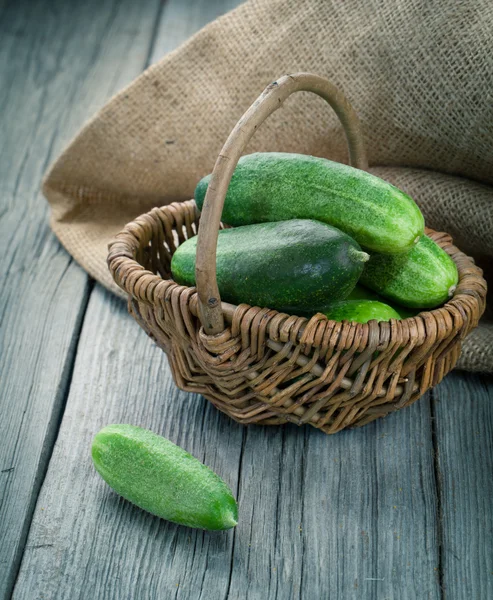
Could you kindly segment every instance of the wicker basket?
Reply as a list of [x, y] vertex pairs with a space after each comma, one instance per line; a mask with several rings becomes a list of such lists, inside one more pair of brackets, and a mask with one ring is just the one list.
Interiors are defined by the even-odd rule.
[[[269, 86], [240, 120], [230, 135], [216, 162], [201, 216], [192, 200], [156, 208], [127, 225], [110, 245], [108, 264], [115, 281], [128, 294], [130, 312], [145, 330], [167, 354], [176, 383], [181, 389], [202, 394], [220, 410], [239, 422], [272, 425], [285, 423], [310, 424], [330, 434], [351, 426], [361, 426], [412, 403], [444, 377], [456, 364], [464, 337], [476, 326], [485, 306], [486, 286], [481, 270], [452, 244], [449, 234], [426, 231], [456, 262], [459, 272], [459, 283], [452, 299], [439, 309], [424, 312], [413, 318], [364, 324], [331, 321], [319, 313], [309, 320], [268, 309], [221, 302], [215, 275], [215, 253], [222, 209], [229, 182], [239, 157], [258, 126], [294, 91], [311, 91], [324, 98], [335, 110], [346, 132], [352, 165], [366, 170], [367, 165], [358, 118], [345, 98], [328, 80], [306, 73], [281, 78]], [[177, 245], [198, 233], [199, 219], [200, 225], [197, 252], [197, 289], [177, 285], [170, 277], [170, 262]]]

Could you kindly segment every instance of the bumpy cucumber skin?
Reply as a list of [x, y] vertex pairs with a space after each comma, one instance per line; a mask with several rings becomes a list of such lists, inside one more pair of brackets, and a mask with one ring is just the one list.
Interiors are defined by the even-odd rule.
[[400, 255], [392, 256], [380, 254], [372, 254], [370, 260], [366, 265], [360, 280], [366, 286], [395, 302], [409, 308], [433, 308], [442, 304], [450, 298], [458, 282], [458, 272], [455, 263], [433, 240], [423, 235], [418, 244], [406, 255]]
[[95, 436], [92, 447], [92, 457], [96, 469], [109, 486], [126, 499], [143, 509], [166, 520], [191, 527], [212, 530], [222, 530], [231, 528], [237, 524], [238, 516], [237, 504], [229, 488], [223, 480], [207, 467], [185, 451], [168, 440], [142, 428], [129, 425], [108, 425]]
[[324, 313], [329, 319], [337, 321], [353, 321], [361, 323], [366, 323], [371, 320], [384, 321], [388, 321], [391, 319], [401, 319], [400, 314], [387, 304], [378, 301], [361, 299], [359, 300], [346, 300], [334, 304]]
[[[367, 172], [321, 158], [299, 154], [281, 153], [256, 153], [240, 158], [229, 185], [222, 217], [223, 221], [233, 226], [238, 226], [261, 222], [278, 221], [298, 218], [319, 220], [332, 225], [349, 234], [363, 247], [377, 252], [394, 254], [409, 251], [424, 232], [424, 219], [416, 203], [402, 191], [381, 179]], [[210, 176], [201, 179], [195, 190], [195, 198], [198, 208], [202, 208]]]
[[[368, 257], [353, 239], [335, 228], [316, 220], [296, 220], [258, 224], [219, 231], [216, 264], [218, 286], [222, 300], [235, 304], [244, 303], [298, 314], [299, 310], [316, 308], [332, 301], [345, 298], [353, 288], [362, 272], [364, 263]], [[189, 286], [195, 285], [196, 238], [194, 237], [178, 247], [172, 259], [171, 269], [174, 280], [178, 283]]]

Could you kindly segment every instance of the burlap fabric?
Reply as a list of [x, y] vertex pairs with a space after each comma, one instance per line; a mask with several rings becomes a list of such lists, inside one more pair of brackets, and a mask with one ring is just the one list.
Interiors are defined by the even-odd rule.
[[[309, 71], [329, 78], [346, 93], [362, 120], [372, 171], [412, 194], [423, 210], [428, 226], [450, 232], [458, 246], [487, 268], [493, 257], [493, 4], [488, 0], [452, 0], [436, 3], [425, 0], [388, 0], [377, 2], [311, 0], [252, 0], [213, 23], [141, 75], [135, 82], [112, 99], [84, 128], [49, 170], [43, 189], [52, 207], [52, 227], [66, 248], [87, 271], [108, 288], [119, 293], [106, 268], [107, 243], [125, 223], [154, 206], [191, 198], [198, 179], [210, 172], [220, 148], [239, 117], [269, 82], [290, 71]], [[334, 113], [320, 98], [302, 93], [294, 96], [262, 126], [249, 146], [248, 152], [277, 150], [314, 154], [347, 163], [345, 137]], [[475, 371], [493, 371], [493, 325], [485, 321], [465, 342], [460, 367]]]

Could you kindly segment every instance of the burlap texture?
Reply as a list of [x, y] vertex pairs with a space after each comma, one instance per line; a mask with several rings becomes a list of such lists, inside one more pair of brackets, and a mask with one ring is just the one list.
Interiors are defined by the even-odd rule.
[[[66, 248], [89, 273], [112, 291], [118, 292], [107, 270], [105, 260], [108, 241], [130, 220], [154, 206], [191, 197], [197, 181], [211, 170], [217, 154], [234, 124], [269, 82], [289, 72], [308, 71], [327, 77], [345, 91], [362, 120], [372, 171], [409, 192], [419, 202], [429, 226], [450, 232], [461, 249], [475, 257], [482, 266], [490, 264], [493, 254], [493, 9], [491, 0], [431, 2], [420, 0], [330, 2], [326, 0], [252, 0], [208, 26], [140, 76], [134, 83], [113, 98], [84, 128], [52, 166], [44, 182], [44, 192], [52, 207], [52, 227]], [[276, 150], [311, 154], [347, 162], [347, 151], [343, 133], [334, 113], [321, 99], [303, 92], [290, 98], [258, 131], [247, 152]], [[468, 338], [459, 366], [474, 371], [493, 371], [493, 324], [484, 324]]]

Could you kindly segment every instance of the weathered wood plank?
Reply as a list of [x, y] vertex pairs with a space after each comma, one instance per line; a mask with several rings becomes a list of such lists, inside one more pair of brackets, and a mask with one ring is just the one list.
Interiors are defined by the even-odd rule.
[[434, 392], [434, 409], [442, 520], [442, 580], [445, 598], [449, 599], [476, 598], [493, 598], [493, 378], [486, 376], [475, 376], [464, 373], [451, 373]]
[[179, 391], [173, 384], [165, 355], [154, 345], [128, 315], [122, 302], [97, 286], [91, 297], [80, 341], [70, 393], [54, 452], [36, 509], [17, 584], [13, 598], [71, 599], [142, 598], [199, 598], [202, 590], [206, 598], [224, 598], [229, 582], [231, 550], [234, 532], [207, 533], [178, 526], [151, 516], [117, 497], [95, 472], [90, 456], [91, 439], [102, 426], [115, 422], [126, 422], [150, 428], [184, 447], [219, 473], [236, 492], [243, 431], [241, 426], [232, 423], [200, 397]]
[[304, 432], [292, 427], [279, 431], [248, 428], [239, 484], [241, 516], [236, 532], [230, 598], [302, 598], [379, 599], [386, 598], [417, 599], [439, 598], [438, 573], [438, 550], [436, 530], [436, 501], [429, 407], [428, 401], [424, 399], [410, 408], [362, 429], [345, 432], [330, 437], [309, 428]]
[[167, 53], [175, 49], [206, 24], [239, 5], [244, 0], [168, 0], [164, 6], [162, 17], [157, 28], [155, 40], [150, 58], [150, 64], [155, 63]]
[[0, 598], [9, 597], [16, 575], [36, 498], [45, 473], [66, 397], [79, 332], [89, 293], [89, 278], [71, 259], [51, 234], [47, 222], [47, 207], [39, 191], [41, 177], [49, 163], [81, 125], [115, 90], [133, 79], [145, 66], [155, 19], [160, 9], [159, 0], [147, 3], [146, 10], [132, 2], [92, 1], [81, 3], [40, 0], [27, 3], [19, 2], [1, 3], [0, 24], [0, 219], [0, 405]]

